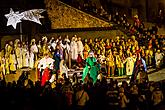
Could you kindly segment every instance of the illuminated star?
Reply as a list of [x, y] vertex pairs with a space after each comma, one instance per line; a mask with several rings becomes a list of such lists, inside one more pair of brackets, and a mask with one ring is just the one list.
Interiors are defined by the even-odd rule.
[[40, 19], [40, 18], [44, 18], [45, 17], [41, 16], [41, 13], [47, 10], [41, 9], [31, 9], [33, 10], [29, 10], [21, 13], [24, 17], [23, 16], [22, 20], [27, 20], [35, 22], [39, 24], [41, 24]]
[[10, 8], [10, 13], [9, 14], [5, 14], [5, 17], [9, 20], [7, 22], [7, 26], [11, 25], [15, 28], [13, 29], [16, 29], [17, 23], [20, 23], [23, 16], [20, 14], [18, 13], [20, 12], [14, 12], [12, 8]]

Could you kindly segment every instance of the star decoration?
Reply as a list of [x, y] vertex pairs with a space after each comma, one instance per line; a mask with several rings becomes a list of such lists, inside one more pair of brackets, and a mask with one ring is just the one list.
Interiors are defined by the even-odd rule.
[[34, 10], [29, 10], [22, 13], [20, 13], [24, 15], [25, 16], [21, 19], [23, 20], [27, 20], [35, 22], [41, 25], [42, 25], [40, 21], [40, 18], [44, 18], [45, 17], [41, 16], [41, 13], [47, 10], [41, 9], [32, 9]]
[[24, 17], [20, 14], [18, 13], [20, 12], [14, 12], [12, 8], [10, 8], [10, 13], [9, 14], [5, 14], [5, 17], [9, 20], [7, 22], [7, 26], [11, 25], [15, 28], [13, 29], [16, 29], [17, 23], [20, 23], [22, 18]]

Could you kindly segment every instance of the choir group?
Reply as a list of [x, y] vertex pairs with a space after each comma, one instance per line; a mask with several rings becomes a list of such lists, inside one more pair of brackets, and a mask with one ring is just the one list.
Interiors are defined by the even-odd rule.
[[[151, 66], [155, 64], [158, 68], [162, 65], [163, 61], [163, 54], [159, 47], [154, 47], [154, 43], [158, 43], [158, 39], [155, 39], [155, 35], [151, 35], [151, 38], [149, 39], [147, 44], [142, 44], [138, 36], [136, 39], [134, 35], [129, 38], [124, 38], [124, 36], [117, 36], [113, 39], [109, 39], [107, 36], [107, 39], [99, 38], [92, 39], [92, 38], [81, 40], [81, 37], [74, 35], [70, 40], [68, 34], [64, 37], [60, 36], [57, 39], [53, 37], [49, 39], [44, 36], [41, 40], [37, 41], [34, 39], [32, 39], [30, 45], [26, 42], [21, 42], [18, 38], [14, 41], [10, 41], [6, 44], [5, 49], [2, 49], [0, 53], [1, 69], [1, 73], [8, 74], [15, 73], [17, 69], [20, 69], [24, 67], [28, 67], [32, 69], [37, 68], [42, 68], [40, 63], [42, 58], [47, 55], [52, 58], [54, 69], [55, 67], [56, 72], [63, 71], [60, 66], [61, 66], [60, 62], [62, 62], [62, 65], [65, 65], [65, 74], [67, 70], [66, 68], [72, 68], [76, 66], [80, 68], [84, 66], [84, 62], [88, 57], [91, 50], [94, 54], [95, 59], [96, 58], [98, 63], [101, 64], [101, 67], [105, 67], [106, 72], [108, 77], [113, 76], [121, 76], [126, 75], [130, 76], [133, 72], [135, 62], [138, 55], [139, 55], [144, 59], [147, 66]], [[44, 60], [41, 61], [44, 65]]]

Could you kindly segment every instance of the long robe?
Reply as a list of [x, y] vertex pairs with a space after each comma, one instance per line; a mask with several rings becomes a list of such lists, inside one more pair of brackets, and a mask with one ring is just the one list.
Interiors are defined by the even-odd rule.
[[[54, 67], [53, 65], [54, 61], [53, 59], [49, 57], [50, 58], [45, 58], [45, 57], [41, 59], [38, 64], [38, 68], [41, 73], [40, 75], [41, 77], [41, 86], [44, 86], [46, 82], [50, 80], [51, 76], [50, 71], [51, 73], [51, 69], [52, 71]], [[42, 71], [43, 70], [45, 71]]]
[[57, 71], [58, 71], [60, 67], [59, 68], [61, 59], [60, 57], [60, 53], [54, 53], [53, 59], [55, 60], [54, 64], [56, 72]]
[[161, 66], [163, 59], [163, 54], [161, 53], [155, 53], [155, 56], [156, 66], [159, 67]]
[[36, 62], [37, 58], [37, 55], [39, 50], [38, 49], [37, 45], [35, 44], [31, 46], [30, 49], [30, 53], [31, 51], [34, 55], [34, 59]]
[[5, 64], [6, 74], [9, 74], [10, 73], [9, 66], [9, 57], [6, 57], [5, 60]]
[[29, 66], [30, 68], [34, 68], [34, 53], [32, 51], [30, 54], [29, 62]]
[[93, 80], [93, 83], [96, 83], [97, 79], [98, 71], [100, 69], [98, 65], [96, 63], [96, 58], [94, 57], [89, 57], [86, 59], [86, 63], [87, 63], [84, 69], [83, 70], [82, 80], [84, 83], [86, 76], [87, 78], [88, 73], [89, 75]]
[[72, 41], [70, 45], [71, 58], [72, 60], [76, 60], [78, 56], [78, 51], [77, 48], [78, 50], [77, 46], [77, 42], [76, 41]]
[[126, 60], [126, 75], [132, 75], [132, 74], [134, 67], [135, 59], [131, 57], [128, 57]]
[[77, 41], [77, 48], [78, 52], [81, 56], [83, 59], [83, 53], [84, 47], [82, 41]]
[[16, 55], [14, 54], [10, 54], [9, 60], [10, 70], [11, 71], [16, 71], [17, 68], [16, 67], [17, 62], [16, 57]]
[[48, 67], [46, 67], [43, 72], [43, 73], [41, 81], [41, 86], [45, 86], [46, 82], [49, 81], [50, 77], [50, 71]]
[[136, 81], [138, 74], [141, 70], [141, 68], [143, 68], [142, 71], [147, 72], [147, 69], [146, 64], [144, 59], [140, 58], [141, 59], [137, 59], [134, 65], [134, 67], [132, 75], [130, 82], [136, 82]]
[[29, 65], [29, 59], [30, 55], [29, 57], [29, 51], [25, 48], [23, 48], [22, 52], [23, 50], [22, 58], [23, 56], [23, 67], [28, 67]]
[[17, 65], [18, 69], [22, 68], [22, 48], [21, 47], [17, 47], [15, 51], [16, 51], [17, 62], [18, 64]]

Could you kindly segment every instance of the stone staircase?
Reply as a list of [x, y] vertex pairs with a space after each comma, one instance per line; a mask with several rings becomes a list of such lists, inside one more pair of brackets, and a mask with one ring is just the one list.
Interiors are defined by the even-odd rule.
[[86, 13], [77, 9], [66, 4], [60, 1], [56, 0], [45, 0], [46, 8], [48, 15], [49, 18], [51, 22], [51, 25], [52, 29], [56, 29], [73, 28], [84, 28], [101, 27], [112, 27], [112, 24], [103, 20]]

